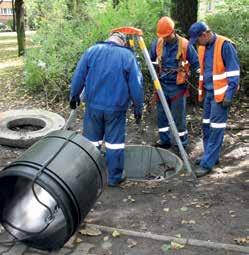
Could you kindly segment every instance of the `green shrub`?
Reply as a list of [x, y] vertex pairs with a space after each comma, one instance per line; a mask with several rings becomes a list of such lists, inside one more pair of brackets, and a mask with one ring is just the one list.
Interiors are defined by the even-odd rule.
[[168, 14], [169, 10], [167, 6], [168, 0], [157, 0], [152, 1], [146, 0], [127, 0], [120, 3], [117, 9], [113, 9], [111, 1], [96, 6], [90, 5], [85, 6], [85, 11], [78, 17], [68, 18], [67, 16], [54, 18], [53, 15], [47, 19], [39, 21], [39, 29], [36, 35], [33, 39], [33, 42], [36, 47], [29, 49], [26, 54], [25, 69], [26, 86], [32, 91], [44, 91], [50, 97], [67, 95], [71, 78], [76, 65], [81, 55], [86, 49], [97, 41], [106, 39], [113, 28], [124, 26], [132, 26], [140, 28], [144, 31], [144, 38], [148, 47], [155, 34], [155, 27], [159, 16]]

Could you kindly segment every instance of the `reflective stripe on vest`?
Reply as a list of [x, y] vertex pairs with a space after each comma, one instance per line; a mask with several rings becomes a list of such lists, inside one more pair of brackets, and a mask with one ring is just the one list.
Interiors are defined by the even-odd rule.
[[[176, 84], [178, 84], [180, 85], [185, 83], [189, 73], [189, 64], [187, 60], [187, 56], [188, 40], [176, 34], [178, 46], [178, 50], [176, 55], [176, 59], [177, 59], [179, 64], [177, 73]], [[162, 62], [164, 43], [164, 39], [162, 38], [158, 38], [156, 48], [157, 58], [159, 66], [159, 72], [161, 72], [162, 68]]]
[[[238, 76], [239, 74], [239, 70], [237, 70], [226, 72], [225, 66], [222, 57], [222, 48], [223, 44], [226, 40], [231, 42], [231, 40], [225, 37], [218, 35], [217, 36], [214, 47], [213, 66], [213, 84], [215, 101], [218, 102], [222, 102], [224, 98], [226, 91], [228, 87], [228, 81], [227, 77]], [[205, 46], [199, 46], [198, 49], [199, 60], [200, 66], [199, 89], [198, 98], [199, 101], [202, 101], [204, 97], [204, 83], [203, 78], [204, 72], [204, 68]]]

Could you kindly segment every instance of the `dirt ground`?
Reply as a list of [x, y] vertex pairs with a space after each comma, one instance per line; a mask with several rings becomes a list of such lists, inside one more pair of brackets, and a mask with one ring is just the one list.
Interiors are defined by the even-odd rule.
[[[231, 244], [236, 244], [249, 247], [249, 127], [248, 123], [249, 111], [247, 99], [234, 105], [231, 111], [219, 166], [215, 167], [211, 174], [200, 179], [198, 183], [194, 183], [192, 176], [180, 175], [170, 179], [161, 181], [149, 181], [141, 182], [127, 180], [121, 188], [106, 188], [92, 210], [85, 219], [86, 223], [106, 226], [142, 232], [150, 232], [155, 234], [222, 243]], [[186, 245], [178, 248], [168, 242], [122, 235], [115, 237], [110, 233], [104, 231], [98, 236], [88, 236], [77, 233], [72, 243], [76, 245], [81, 242], [90, 244], [88, 253], [80, 253], [76, 254], [119, 255], [161, 255], [165, 254], [194, 255], [225, 255], [248, 254], [244, 252], [229, 251], [218, 249]], [[67, 118], [69, 111], [64, 102], [51, 106], [47, 105], [43, 98], [35, 98], [25, 95], [23, 99], [16, 97], [16, 92], [15, 80], [5, 82], [12, 69], [4, 67], [0, 72], [0, 112], [11, 109], [28, 108], [39, 108], [52, 110]], [[128, 114], [126, 144], [153, 144], [158, 139], [155, 110], [146, 107], [142, 127], [135, 126], [132, 115]], [[193, 106], [188, 106], [188, 127], [190, 144], [187, 153], [192, 160], [202, 153], [201, 128], [201, 109]], [[0, 170], [15, 159], [26, 150], [0, 145]], [[73, 130], [81, 132], [81, 112], [73, 126]], [[46, 254], [37, 250], [35, 254]], [[24, 254], [34, 254], [31, 250]]]

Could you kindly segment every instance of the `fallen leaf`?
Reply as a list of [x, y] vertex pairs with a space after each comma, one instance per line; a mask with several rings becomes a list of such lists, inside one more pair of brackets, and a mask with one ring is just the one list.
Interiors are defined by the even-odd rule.
[[107, 237], [106, 235], [103, 240], [106, 241], [110, 240], [109, 239], [108, 235]]
[[234, 240], [237, 244], [241, 245], [245, 244], [249, 244], [249, 236], [245, 237], [243, 237], [235, 238]]
[[76, 243], [81, 243], [83, 240], [81, 238], [77, 238], [76, 241]]
[[171, 245], [171, 249], [181, 249], [185, 247], [185, 246], [176, 242], [173, 242], [172, 240]]
[[78, 232], [83, 235], [94, 236], [98, 236], [102, 234], [102, 233], [99, 229], [95, 228], [86, 228], [82, 229]]
[[166, 253], [168, 251], [171, 249], [171, 245], [167, 244], [165, 244], [161, 246], [161, 250]]
[[137, 245], [137, 242], [132, 239], [128, 239], [127, 242], [129, 248], [131, 248]]
[[112, 234], [113, 237], [119, 237], [120, 235], [120, 233], [116, 230], [114, 230]]
[[191, 220], [187, 221], [186, 220], [182, 220], [181, 223], [184, 224], [196, 224], [195, 220]]
[[179, 209], [184, 212], [188, 210], [188, 208], [187, 207], [183, 207]]

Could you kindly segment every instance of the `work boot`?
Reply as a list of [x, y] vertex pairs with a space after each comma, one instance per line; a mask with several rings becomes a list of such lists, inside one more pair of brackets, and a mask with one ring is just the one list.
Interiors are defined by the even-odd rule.
[[210, 173], [212, 169], [204, 168], [200, 166], [199, 166], [195, 168], [194, 171], [196, 175], [197, 179], [198, 178], [202, 177]]
[[154, 145], [154, 147], [165, 149], [167, 149], [171, 148], [171, 144], [169, 143], [162, 143], [161, 141], [157, 141]]
[[119, 187], [121, 183], [123, 183], [126, 179], [126, 177], [122, 177], [119, 181], [115, 182], [109, 182], [108, 185], [110, 187]]
[[[199, 166], [202, 159], [202, 157], [200, 157], [196, 159], [194, 163], [196, 166]], [[220, 162], [218, 159], [215, 164], [216, 165], [218, 165]]]

